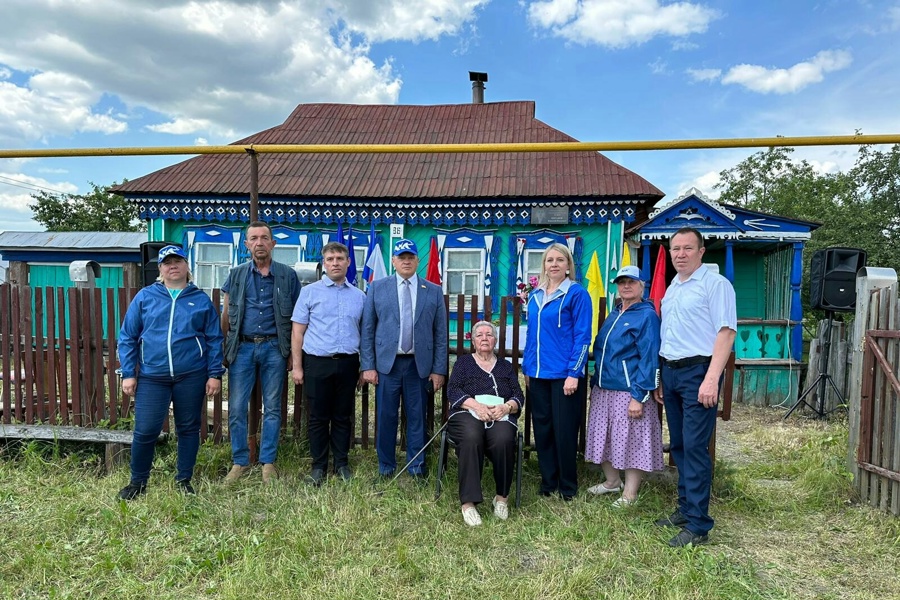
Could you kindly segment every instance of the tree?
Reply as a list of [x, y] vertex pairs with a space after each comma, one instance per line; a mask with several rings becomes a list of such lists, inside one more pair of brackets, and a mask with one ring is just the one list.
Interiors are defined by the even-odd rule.
[[[846, 173], [821, 174], [805, 161], [796, 161], [791, 158], [792, 148], [771, 148], [756, 153], [735, 166], [720, 173], [721, 181], [715, 188], [721, 189], [720, 202], [785, 217], [822, 223], [821, 227], [814, 231], [804, 253], [804, 279], [808, 277], [810, 257], [817, 250], [833, 246], [862, 248], [868, 255], [868, 265], [893, 268], [900, 272], [900, 180], [900, 144], [887, 151], [879, 151], [869, 146], [861, 146], [855, 166]], [[808, 308], [807, 286], [802, 287], [804, 307]]]
[[51, 194], [44, 191], [30, 195], [36, 202], [28, 205], [34, 214], [34, 220], [45, 226], [48, 231], [144, 231], [144, 224], [138, 219], [138, 207], [134, 204], [128, 203], [123, 196], [109, 192], [116, 183], [101, 187], [91, 182], [92, 192], [84, 194]]

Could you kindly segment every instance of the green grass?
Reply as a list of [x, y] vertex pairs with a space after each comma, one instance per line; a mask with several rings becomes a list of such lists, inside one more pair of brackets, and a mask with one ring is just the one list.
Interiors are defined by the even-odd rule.
[[[675, 531], [656, 529], [651, 521], [671, 510], [674, 488], [670, 480], [656, 477], [644, 485], [639, 504], [623, 513], [610, 508], [610, 499], [580, 496], [572, 503], [537, 498], [537, 467], [534, 454], [526, 464], [523, 506], [504, 523], [493, 518], [487, 505], [480, 507], [485, 526], [471, 530], [463, 525], [455, 492], [453, 462], [443, 497], [435, 503], [432, 488], [420, 488], [404, 477], [378, 495], [372, 485], [376, 473], [374, 451], [354, 450], [350, 458], [358, 476], [348, 485], [333, 480], [317, 491], [299, 483], [309, 464], [303, 443], [284, 443], [279, 464], [283, 477], [273, 486], [263, 487], [258, 470], [231, 489], [218, 483], [230, 465], [228, 446], [203, 445], [195, 478], [199, 495], [185, 498], [174, 489], [174, 443], [159, 448], [147, 497], [127, 504], [116, 500], [116, 491], [128, 481], [127, 466], [109, 477], [101, 476], [100, 458], [92, 447], [43, 443], [8, 444], [0, 456], [0, 598], [629, 598], [689, 599], [718, 598], [900, 598], [900, 520], [854, 504], [849, 477], [843, 469], [847, 433], [842, 423], [772, 423], [765, 412], [738, 407], [734, 418], [750, 424], [734, 434], [737, 453], [718, 462], [712, 513], [717, 522], [708, 546], [675, 551], [664, 544]], [[582, 469], [583, 488], [600, 480], [597, 470]], [[488, 468], [484, 486], [489, 499], [491, 486]]]

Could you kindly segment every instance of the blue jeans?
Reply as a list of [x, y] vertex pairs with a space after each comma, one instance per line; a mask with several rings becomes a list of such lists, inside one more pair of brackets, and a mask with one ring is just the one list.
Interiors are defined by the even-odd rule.
[[[426, 379], [419, 377], [413, 355], [396, 357], [390, 373], [378, 373], [379, 382], [376, 388], [376, 447], [380, 474], [392, 474], [396, 468], [396, 441], [399, 419], [399, 408], [402, 395], [406, 420], [407, 462], [425, 446]], [[408, 472], [412, 475], [424, 474], [424, 452], [410, 465]]]
[[232, 449], [233, 463], [242, 466], [249, 466], [248, 427], [248, 411], [251, 394], [255, 384], [259, 381], [262, 393], [263, 413], [262, 431], [260, 445], [259, 461], [264, 464], [275, 463], [281, 424], [281, 399], [286, 377], [287, 359], [280, 353], [277, 338], [258, 343], [241, 342], [235, 360], [229, 367], [229, 432]]
[[[709, 443], [715, 428], [718, 406], [707, 408], [698, 401], [699, 388], [708, 370], [708, 363], [675, 369], [664, 365], [661, 370], [665, 410], [670, 436], [670, 452], [678, 470], [678, 508], [688, 521], [686, 528], [698, 535], [706, 535], [715, 522], [708, 514], [712, 476], [712, 465], [709, 453]], [[718, 383], [721, 389], [722, 377]]]
[[144, 484], [148, 481], [155, 451], [155, 446], [164, 422], [168, 415], [170, 402], [172, 406], [177, 439], [176, 480], [189, 480], [192, 476], [199, 447], [199, 434], [208, 371], [204, 370], [175, 376], [151, 376], [139, 375], [135, 397], [135, 419], [131, 458], [131, 481]]

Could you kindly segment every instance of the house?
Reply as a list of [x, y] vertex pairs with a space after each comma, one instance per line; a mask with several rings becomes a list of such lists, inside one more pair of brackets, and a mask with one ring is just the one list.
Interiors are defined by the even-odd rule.
[[[287, 263], [319, 261], [322, 245], [335, 238], [339, 224], [352, 237], [357, 268], [361, 273], [373, 228], [386, 264], [392, 239], [411, 237], [420, 248], [420, 277], [425, 275], [432, 239], [440, 254], [444, 292], [497, 297], [514, 294], [518, 283], [539, 272], [540, 253], [552, 242], [566, 243], [574, 255], [579, 280], [596, 251], [606, 283], [622, 262], [625, 227], [643, 222], [663, 193], [640, 176], [595, 152], [496, 153], [304, 153], [258, 154], [259, 216], [272, 225], [276, 239], [275, 259]], [[535, 102], [517, 101], [427, 106], [392, 105], [300, 104], [283, 123], [238, 141], [234, 144], [416, 144], [530, 142], [571, 142], [577, 140], [535, 118]], [[150, 240], [181, 240], [188, 249], [197, 284], [208, 291], [223, 284], [229, 268], [246, 260], [241, 231], [249, 219], [250, 161], [243, 154], [201, 155], [119, 185], [114, 190], [140, 206], [140, 218], [148, 220]]]
[[[147, 240], [146, 232], [20, 232], [7, 231], [0, 234], [0, 257], [9, 262], [6, 282], [16, 285], [28, 285], [32, 288], [57, 288], [66, 289], [77, 286], [70, 276], [70, 265], [75, 261], [93, 261], [98, 272], [93, 284], [99, 289], [140, 288], [141, 254], [141, 244]], [[105, 293], [101, 297], [103, 315], [107, 312], [107, 299]]]
[[704, 262], [715, 266], [735, 286], [738, 328], [735, 344], [736, 368], [733, 400], [758, 405], [790, 405], [797, 399], [800, 376], [803, 368], [802, 310], [800, 296], [802, 276], [802, 254], [805, 243], [820, 224], [775, 216], [715, 202], [693, 188], [684, 194], [656, 208], [646, 221], [628, 230], [628, 238], [641, 247], [641, 269], [648, 274], [654, 273], [659, 260], [665, 260], [667, 285], [675, 274], [668, 257], [659, 253], [659, 248], [681, 227], [693, 227], [703, 234], [706, 248]]

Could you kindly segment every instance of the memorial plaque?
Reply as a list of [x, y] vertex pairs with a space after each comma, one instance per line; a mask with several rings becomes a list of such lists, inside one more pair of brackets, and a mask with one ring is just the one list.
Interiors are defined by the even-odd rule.
[[555, 206], [553, 207], [534, 207], [531, 211], [531, 225], [564, 225], [569, 224], [569, 215], [567, 206]]

